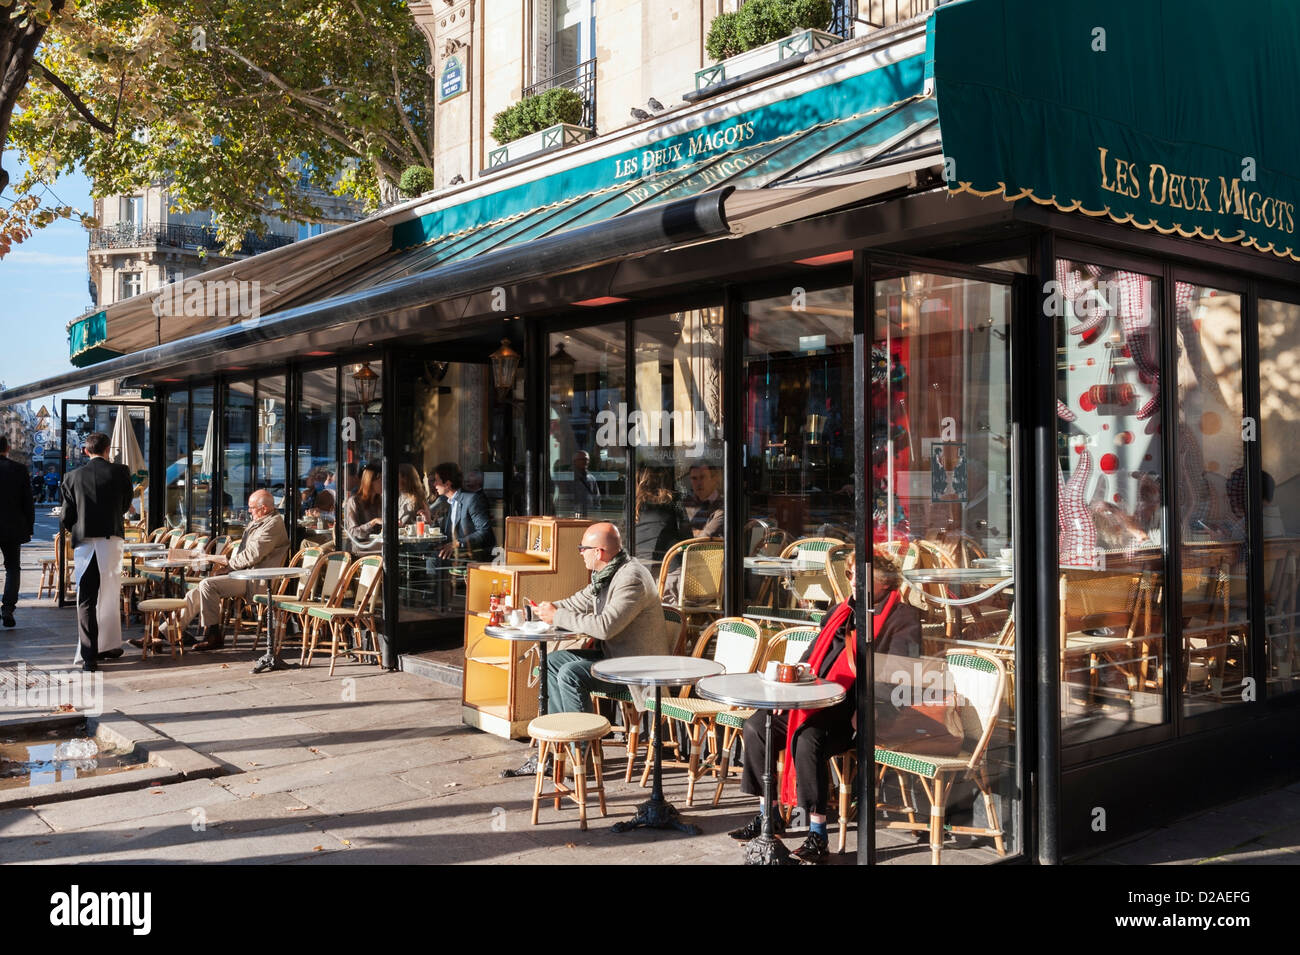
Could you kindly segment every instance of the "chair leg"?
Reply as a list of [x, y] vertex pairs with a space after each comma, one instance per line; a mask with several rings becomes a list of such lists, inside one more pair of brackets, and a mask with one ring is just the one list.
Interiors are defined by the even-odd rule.
[[535, 789], [531, 811], [531, 824], [535, 826], [538, 824], [539, 812], [539, 804], [544, 784], [544, 768], [548, 745], [546, 741], [542, 740], [538, 742], [538, 757], [535, 784]]
[[739, 732], [734, 727], [726, 726], [724, 730], [724, 734], [719, 757], [719, 767], [718, 780], [712, 803], [715, 807], [719, 805], [721, 795], [729, 774], [731, 749]]
[[700, 752], [702, 744], [702, 729], [704, 725], [696, 720], [689, 727], [689, 737], [691, 745], [691, 752], [688, 764], [688, 782], [687, 805], [692, 807], [696, 780], [700, 772]]
[[[574, 770], [574, 785], [579, 811], [580, 830], [587, 831], [586, 800], [586, 781], [588, 749], [584, 749], [582, 742], [568, 743]], [[595, 745], [599, 745], [598, 741]]]
[[661, 723], [662, 717], [656, 711], [648, 711], [650, 715], [650, 735], [647, 742], [647, 750], [640, 782], [641, 789], [647, 787], [654, 760], [654, 749], [658, 735], [662, 728]]
[[342, 626], [336, 627], [333, 621], [329, 621], [330, 634], [332, 639], [331, 642], [329, 676], [333, 675], [338, 654], [339, 638]]
[[640, 740], [640, 734], [641, 716], [631, 704], [623, 703], [622, 707], [627, 739], [627, 761], [625, 775], [625, 782], [630, 783], [632, 778]]
[[592, 743], [594, 754], [594, 771], [600, 811], [602, 816], [607, 816], [604, 785], [603, 780], [604, 769], [603, 764], [603, 748], [599, 739]]
[[558, 810], [562, 809], [562, 792], [565, 776], [565, 765], [566, 749], [562, 744], [557, 744], [553, 747], [554, 771], [553, 775], [554, 797], [554, 809]]

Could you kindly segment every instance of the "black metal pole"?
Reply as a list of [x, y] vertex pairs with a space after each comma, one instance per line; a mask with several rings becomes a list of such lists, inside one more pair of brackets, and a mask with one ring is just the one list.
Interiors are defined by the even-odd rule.
[[394, 670], [398, 668], [400, 650], [398, 633], [399, 629], [397, 556], [399, 540], [397, 463], [399, 459], [398, 448], [398, 426], [397, 351], [390, 347], [383, 352], [382, 394], [383, 480], [384, 559], [383, 594], [384, 599], [382, 664], [385, 669]]
[[[870, 411], [869, 359], [871, 342], [875, 340], [874, 315], [875, 294], [870, 264], [863, 252], [854, 255], [853, 271], [854, 330], [853, 335], [854, 489], [856, 566], [867, 567], [873, 539], [870, 475], [869, 466], [873, 417]], [[874, 683], [874, 662], [869, 639], [872, 604], [865, 571], [856, 575], [855, 598], [856, 603], [855, 624], [858, 666], [855, 684], [858, 729], [856, 740], [859, 771], [857, 776], [858, 820], [856, 859], [858, 864], [875, 865], [875, 860]]]
[[724, 429], [724, 603], [724, 613], [729, 616], [738, 616], [744, 609], [744, 576], [743, 561], [745, 546], [743, 539], [744, 514], [744, 472], [742, 454], [745, 448], [746, 388], [743, 353], [745, 337], [743, 305], [733, 286], [728, 286], [724, 293], [723, 316], [723, 421], [731, 424]]

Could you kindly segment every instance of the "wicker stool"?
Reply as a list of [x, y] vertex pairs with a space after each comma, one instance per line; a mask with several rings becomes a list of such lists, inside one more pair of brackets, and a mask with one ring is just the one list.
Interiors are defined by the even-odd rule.
[[137, 608], [144, 616], [144, 637], [142, 643], [142, 657], [147, 658], [154, 641], [162, 639], [159, 625], [163, 617], [168, 621], [167, 636], [173, 657], [178, 651], [183, 655], [181, 628], [179, 620], [180, 614], [185, 608], [185, 600], [173, 598], [154, 598], [139, 602]]
[[57, 558], [47, 558], [41, 560], [41, 578], [37, 594], [38, 599], [46, 595], [55, 596], [57, 589]]
[[[555, 809], [560, 809], [562, 797], [566, 795], [574, 798], [579, 808], [580, 829], [587, 830], [587, 799], [586, 776], [589, 757], [594, 761], [594, 774], [601, 816], [607, 815], [603, 782], [603, 756], [599, 740], [610, 732], [611, 726], [606, 717], [584, 713], [560, 713], [534, 718], [529, 725], [529, 736], [538, 743], [538, 763], [531, 821], [536, 826], [545, 776], [544, 770], [547, 754], [554, 755], [553, 794]], [[573, 762], [574, 790], [564, 786], [566, 750]]]

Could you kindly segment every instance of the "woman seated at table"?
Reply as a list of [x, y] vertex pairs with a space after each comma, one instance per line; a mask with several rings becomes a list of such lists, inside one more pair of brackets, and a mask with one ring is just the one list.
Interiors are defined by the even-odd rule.
[[430, 521], [430, 513], [423, 481], [414, 465], [407, 463], [399, 465], [398, 476], [398, 526], [411, 526], [420, 521]]
[[358, 549], [377, 549], [378, 543], [373, 547], [368, 547], [374, 535], [379, 534], [383, 527], [382, 486], [381, 472], [377, 465], [367, 465], [361, 472], [357, 491], [347, 499], [344, 515], [344, 527], [354, 545], [359, 545]]
[[304, 518], [314, 523], [319, 527], [332, 527], [336, 519], [334, 495], [328, 490], [322, 489], [316, 493], [312, 507], [308, 508], [304, 511]]
[[[779, 796], [782, 804], [801, 807], [808, 815], [811, 827], [806, 841], [791, 854], [804, 863], [821, 863], [828, 855], [826, 815], [829, 792], [828, 759], [851, 748], [854, 740], [856, 663], [855, 598], [851, 596], [831, 611], [818, 634], [801, 658], [820, 678], [840, 684], [846, 690], [846, 699], [832, 707], [815, 710], [796, 710], [773, 715], [771, 726], [778, 740], [784, 740], [785, 764]], [[908, 655], [913, 646], [919, 653], [920, 627], [918, 611], [902, 601], [896, 588], [898, 577], [893, 565], [881, 555], [873, 559], [873, 640], [875, 652]], [[730, 833], [733, 838], [749, 841], [761, 833], [764, 812], [762, 778], [767, 742], [765, 713], [761, 710], [747, 720], [743, 729], [744, 749], [741, 790], [760, 797], [759, 812], [749, 824]], [[856, 586], [856, 555], [850, 551], [846, 563], [850, 595]]]

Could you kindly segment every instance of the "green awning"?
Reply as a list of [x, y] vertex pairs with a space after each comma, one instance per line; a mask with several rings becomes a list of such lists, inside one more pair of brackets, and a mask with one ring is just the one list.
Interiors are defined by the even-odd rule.
[[73, 322], [68, 326], [70, 363], [78, 367], [84, 367], [122, 354], [122, 352], [107, 347], [102, 344], [107, 339], [107, 323], [106, 312], [102, 310]]
[[928, 67], [936, 94], [949, 188], [1034, 202], [1169, 234], [1217, 239], [1300, 261], [1296, 232], [1300, 194], [1300, 135], [1293, 115], [1300, 96], [1296, 52], [1300, 47], [1300, 5], [1291, 0], [1180, 0], [1176, 3], [1093, 0], [964, 0], [939, 7], [929, 22]]

